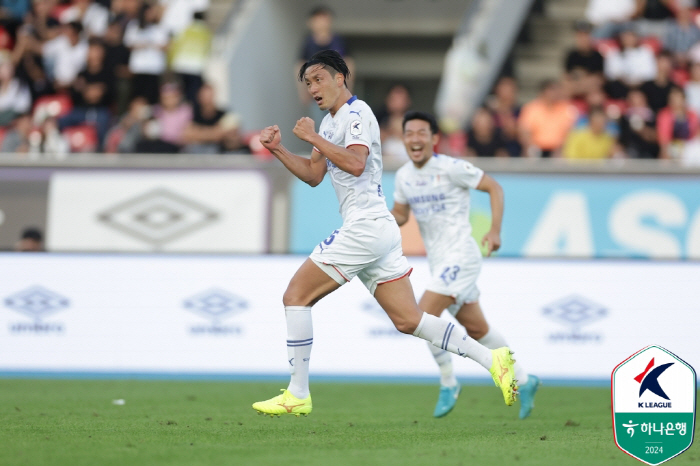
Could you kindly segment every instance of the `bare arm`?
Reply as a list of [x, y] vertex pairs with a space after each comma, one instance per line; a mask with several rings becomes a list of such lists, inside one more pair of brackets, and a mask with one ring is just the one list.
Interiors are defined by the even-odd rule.
[[488, 193], [490, 197], [490, 204], [492, 216], [491, 227], [482, 240], [482, 245], [487, 246], [487, 256], [490, 256], [492, 252], [497, 251], [501, 246], [500, 234], [504, 209], [504, 196], [503, 189], [497, 181], [487, 174], [484, 174], [476, 189]]
[[313, 119], [305, 117], [298, 121], [293, 131], [296, 136], [305, 141], [313, 145], [322, 156], [328, 158], [335, 166], [344, 171], [358, 177], [363, 173], [369, 153], [369, 149], [365, 146], [360, 144], [356, 145], [352, 145], [346, 148], [337, 145], [325, 139], [315, 132]]
[[395, 202], [391, 212], [399, 226], [403, 225], [408, 221], [410, 213], [410, 206], [406, 204], [401, 204]]
[[277, 158], [281, 161], [289, 171], [302, 181], [314, 187], [321, 183], [325, 175], [327, 169], [325, 159], [320, 153], [313, 153], [310, 158], [301, 157], [292, 153], [281, 144], [281, 137], [279, 127], [275, 125], [264, 129], [260, 135], [260, 142]]

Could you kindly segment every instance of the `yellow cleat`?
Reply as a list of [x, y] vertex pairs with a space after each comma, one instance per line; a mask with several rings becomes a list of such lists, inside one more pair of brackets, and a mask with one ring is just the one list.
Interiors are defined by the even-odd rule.
[[301, 415], [307, 416], [312, 410], [312, 401], [310, 395], [306, 398], [302, 400], [297, 398], [286, 389], [281, 389], [282, 394], [265, 401], [256, 402], [251, 406], [260, 414], [270, 415], [271, 417], [278, 416], [285, 414], [291, 414], [298, 417]]
[[512, 357], [512, 353], [508, 347], [501, 347], [492, 351], [493, 360], [490, 372], [495, 383], [495, 385], [501, 389], [506, 405], [510, 406], [514, 404], [518, 388], [514, 372], [514, 364], [515, 360]]

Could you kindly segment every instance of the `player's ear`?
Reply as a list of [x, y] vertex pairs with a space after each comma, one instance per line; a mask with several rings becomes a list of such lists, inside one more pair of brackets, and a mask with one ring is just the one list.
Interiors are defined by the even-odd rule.
[[338, 87], [340, 87], [345, 85], [345, 78], [343, 74], [339, 72], [337, 72], [335, 76], [336, 83]]
[[439, 134], [433, 134], [431, 140], [433, 147], [437, 146], [439, 142]]

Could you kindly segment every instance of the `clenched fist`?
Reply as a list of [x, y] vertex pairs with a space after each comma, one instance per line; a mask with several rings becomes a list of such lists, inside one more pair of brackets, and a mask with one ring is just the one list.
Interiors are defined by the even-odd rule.
[[279, 146], [281, 142], [281, 135], [279, 127], [276, 125], [264, 128], [261, 132], [259, 138], [262, 145], [271, 152]]
[[308, 117], [304, 117], [298, 120], [292, 132], [300, 139], [307, 142], [310, 142], [310, 140], [315, 134], [315, 125], [314, 120]]

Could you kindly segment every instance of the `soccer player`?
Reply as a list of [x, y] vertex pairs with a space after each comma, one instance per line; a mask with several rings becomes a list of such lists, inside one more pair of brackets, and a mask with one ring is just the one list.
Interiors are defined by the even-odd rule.
[[291, 378], [288, 388], [274, 398], [252, 404], [259, 413], [272, 415], [292, 414], [297, 416], [310, 413], [312, 409], [308, 378], [310, 354], [313, 341], [311, 310], [315, 303], [357, 275], [388, 315], [398, 330], [426, 340], [440, 348], [475, 360], [490, 372], [507, 405], [513, 405], [517, 391], [511, 354], [507, 347], [490, 350], [447, 321], [423, 312], [418, 308], [408, 276], [412, 270], [402, 252], [399, 227], [387, 207], [381, 185], [382, 163], [378, 123], [369, 106], [350, 93], [346, 84], [349, 72], [346, 64], [336, 51], [325, 50], [316, 53], [300, 68], [299, 77], [320, 108], [329, 111], [321, 123], [319, 133], [315, 133], [313, 120], [307, 117], [298, 120], [292, 132], [299, 138], [314, 146], [309, 159], [293, 154], [282, 145], [279, 126], [266, 127], [261, 133], [260, 141], [269, 150], [298, 178], [313, 187], [319, 185], [328, 171], [339, 201], [343, 225], [318, 245], [292, 278], [283, 296], [287, 327], [288, 360]]
[[[438, 141], [437, 124], [432, 115], [421, 112], [409, 112], [403, 119], [404, 143], [411, 160], [399, 169], [396, 175], [393, 214], [399, 226], [406, 223], [412, 210], [417, 220], [426, 248], [432, 279], [419, 303], [419, 308], [431, 315], [440, 316], [445, 308], [465, 327], [469, 336], [488, 348], [497, 348], [507, 346], [505, 339], [493, 328], [488, 325], [478, 301], [479, 293], [476, 283], [481, 267], [482, 257], [478, 246], [471, 234], [469, 188], [489, 193], [493, 218], [491, 228], [482, 241], [489, 255], [500, 248], [500, 230], [503, 212], [504, 200], [502, 188], [493, 178], [468, 162], [432, 152]], [[441, 417], [452, 411], [461, 390], [453, 372], [451, 355], [442, 348], [428, 345], [441, 371], [441, 389], [433, 416]], [[520, 418], [527, 418], [534, 405], [534, 396], [540, 382], [536, 376], [527, 374], [516, 362], [514, 366], [521, 402]]]

